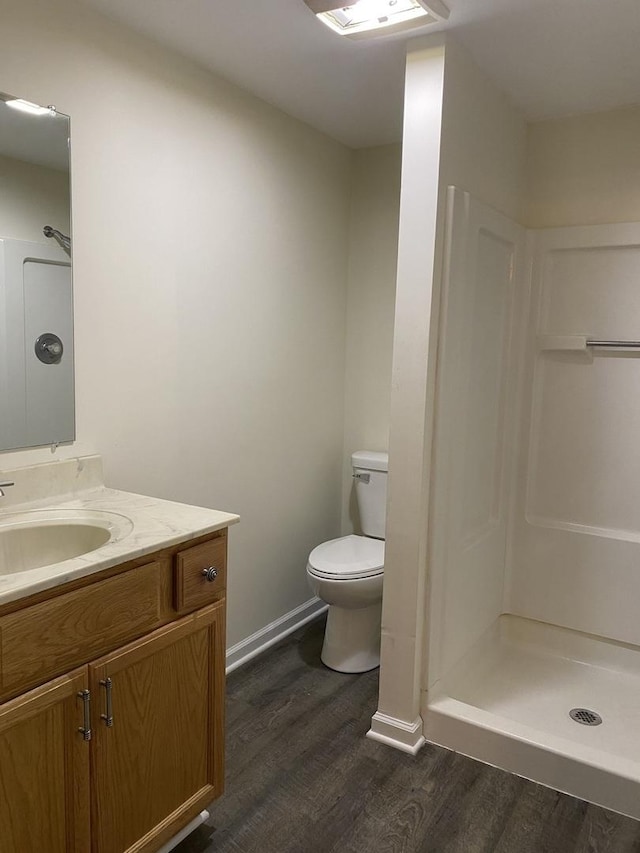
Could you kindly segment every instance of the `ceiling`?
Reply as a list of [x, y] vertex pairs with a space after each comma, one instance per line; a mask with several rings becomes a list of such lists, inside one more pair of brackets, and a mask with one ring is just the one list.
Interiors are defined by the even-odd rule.
[[[401, 134], [404, 57], [407, 35], [356, 41], [339, 36], [320, 23], [301, 0], [83, 0], [110, 17], [190, 57], [234, 83], [351, 147], [371, 146], [398, 140]], [[572, 113], [602, 110], [640, 102], [640, 0], [447, 0], [452, 13], [447, 23], [416, 32], [420, 34], [445, 29], [467, 47], [478, 63], [528, 119], [555, 117]]]

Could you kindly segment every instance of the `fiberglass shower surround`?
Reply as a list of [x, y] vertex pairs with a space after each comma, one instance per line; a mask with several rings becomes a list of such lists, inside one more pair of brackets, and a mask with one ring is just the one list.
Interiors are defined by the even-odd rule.
[[426, 738], [640, 819], [640, 748], [634, 735], [640, 714], [640, 559], [640, 455], [637, 451], [640, 419], [640, 223], [556, 228], [529, 232], [460, 191], [450, 189], [451, 223], [440, 342], [441, 379], [438, 394], [428, 680], [423, 707]]

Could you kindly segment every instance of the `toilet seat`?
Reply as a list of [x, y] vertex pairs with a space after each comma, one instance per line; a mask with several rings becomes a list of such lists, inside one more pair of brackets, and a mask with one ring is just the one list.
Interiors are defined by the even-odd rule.
[[308, 560], [308, 569], [309, 573], [318, 577], [336, 580], [358, 579], [372, 577], [383, 573], [385, 545], [385, 541], [363, 536], [350, 535], [325, 542], [317, 546], [311, 553]]

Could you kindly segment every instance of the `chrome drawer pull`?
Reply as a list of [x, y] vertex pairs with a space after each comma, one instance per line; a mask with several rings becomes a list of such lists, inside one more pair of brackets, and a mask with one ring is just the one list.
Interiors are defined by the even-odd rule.
[[105, 686], [106, 696], [106, 713], [101, 715], [101, 719], [104, 720], [107, 727], [113, 727], [112, 694], [112, 681], [109, 676], [105, 679], [100, 681], [100, 685]]
[[85, 741], [90, 741], [92, 737], [91, 724], [90, 701], [90, 692], [88, 689], [84, 689], [77, 694], [79, 698], [81, 698], [83, 702], [83, 715], [84, 717], [83, 726], [79, 728], [79, 732], [82, 734]]
[[211, 566], [202, 570], [202, 574], [205, 579], [209, 582], [215, 581], [218, 575], [218, 571], [215, 567]]

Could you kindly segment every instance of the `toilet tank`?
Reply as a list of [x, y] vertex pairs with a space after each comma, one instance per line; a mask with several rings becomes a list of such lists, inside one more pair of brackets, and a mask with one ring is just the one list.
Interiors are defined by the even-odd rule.
[[351, 457], [354, 474], [356, 493], [361, 527], [364, 535], [380, 539], [385, 539], [386, 492], [387, 490], [388, 454], [383, 452], [365, 451], [356, 451]]

